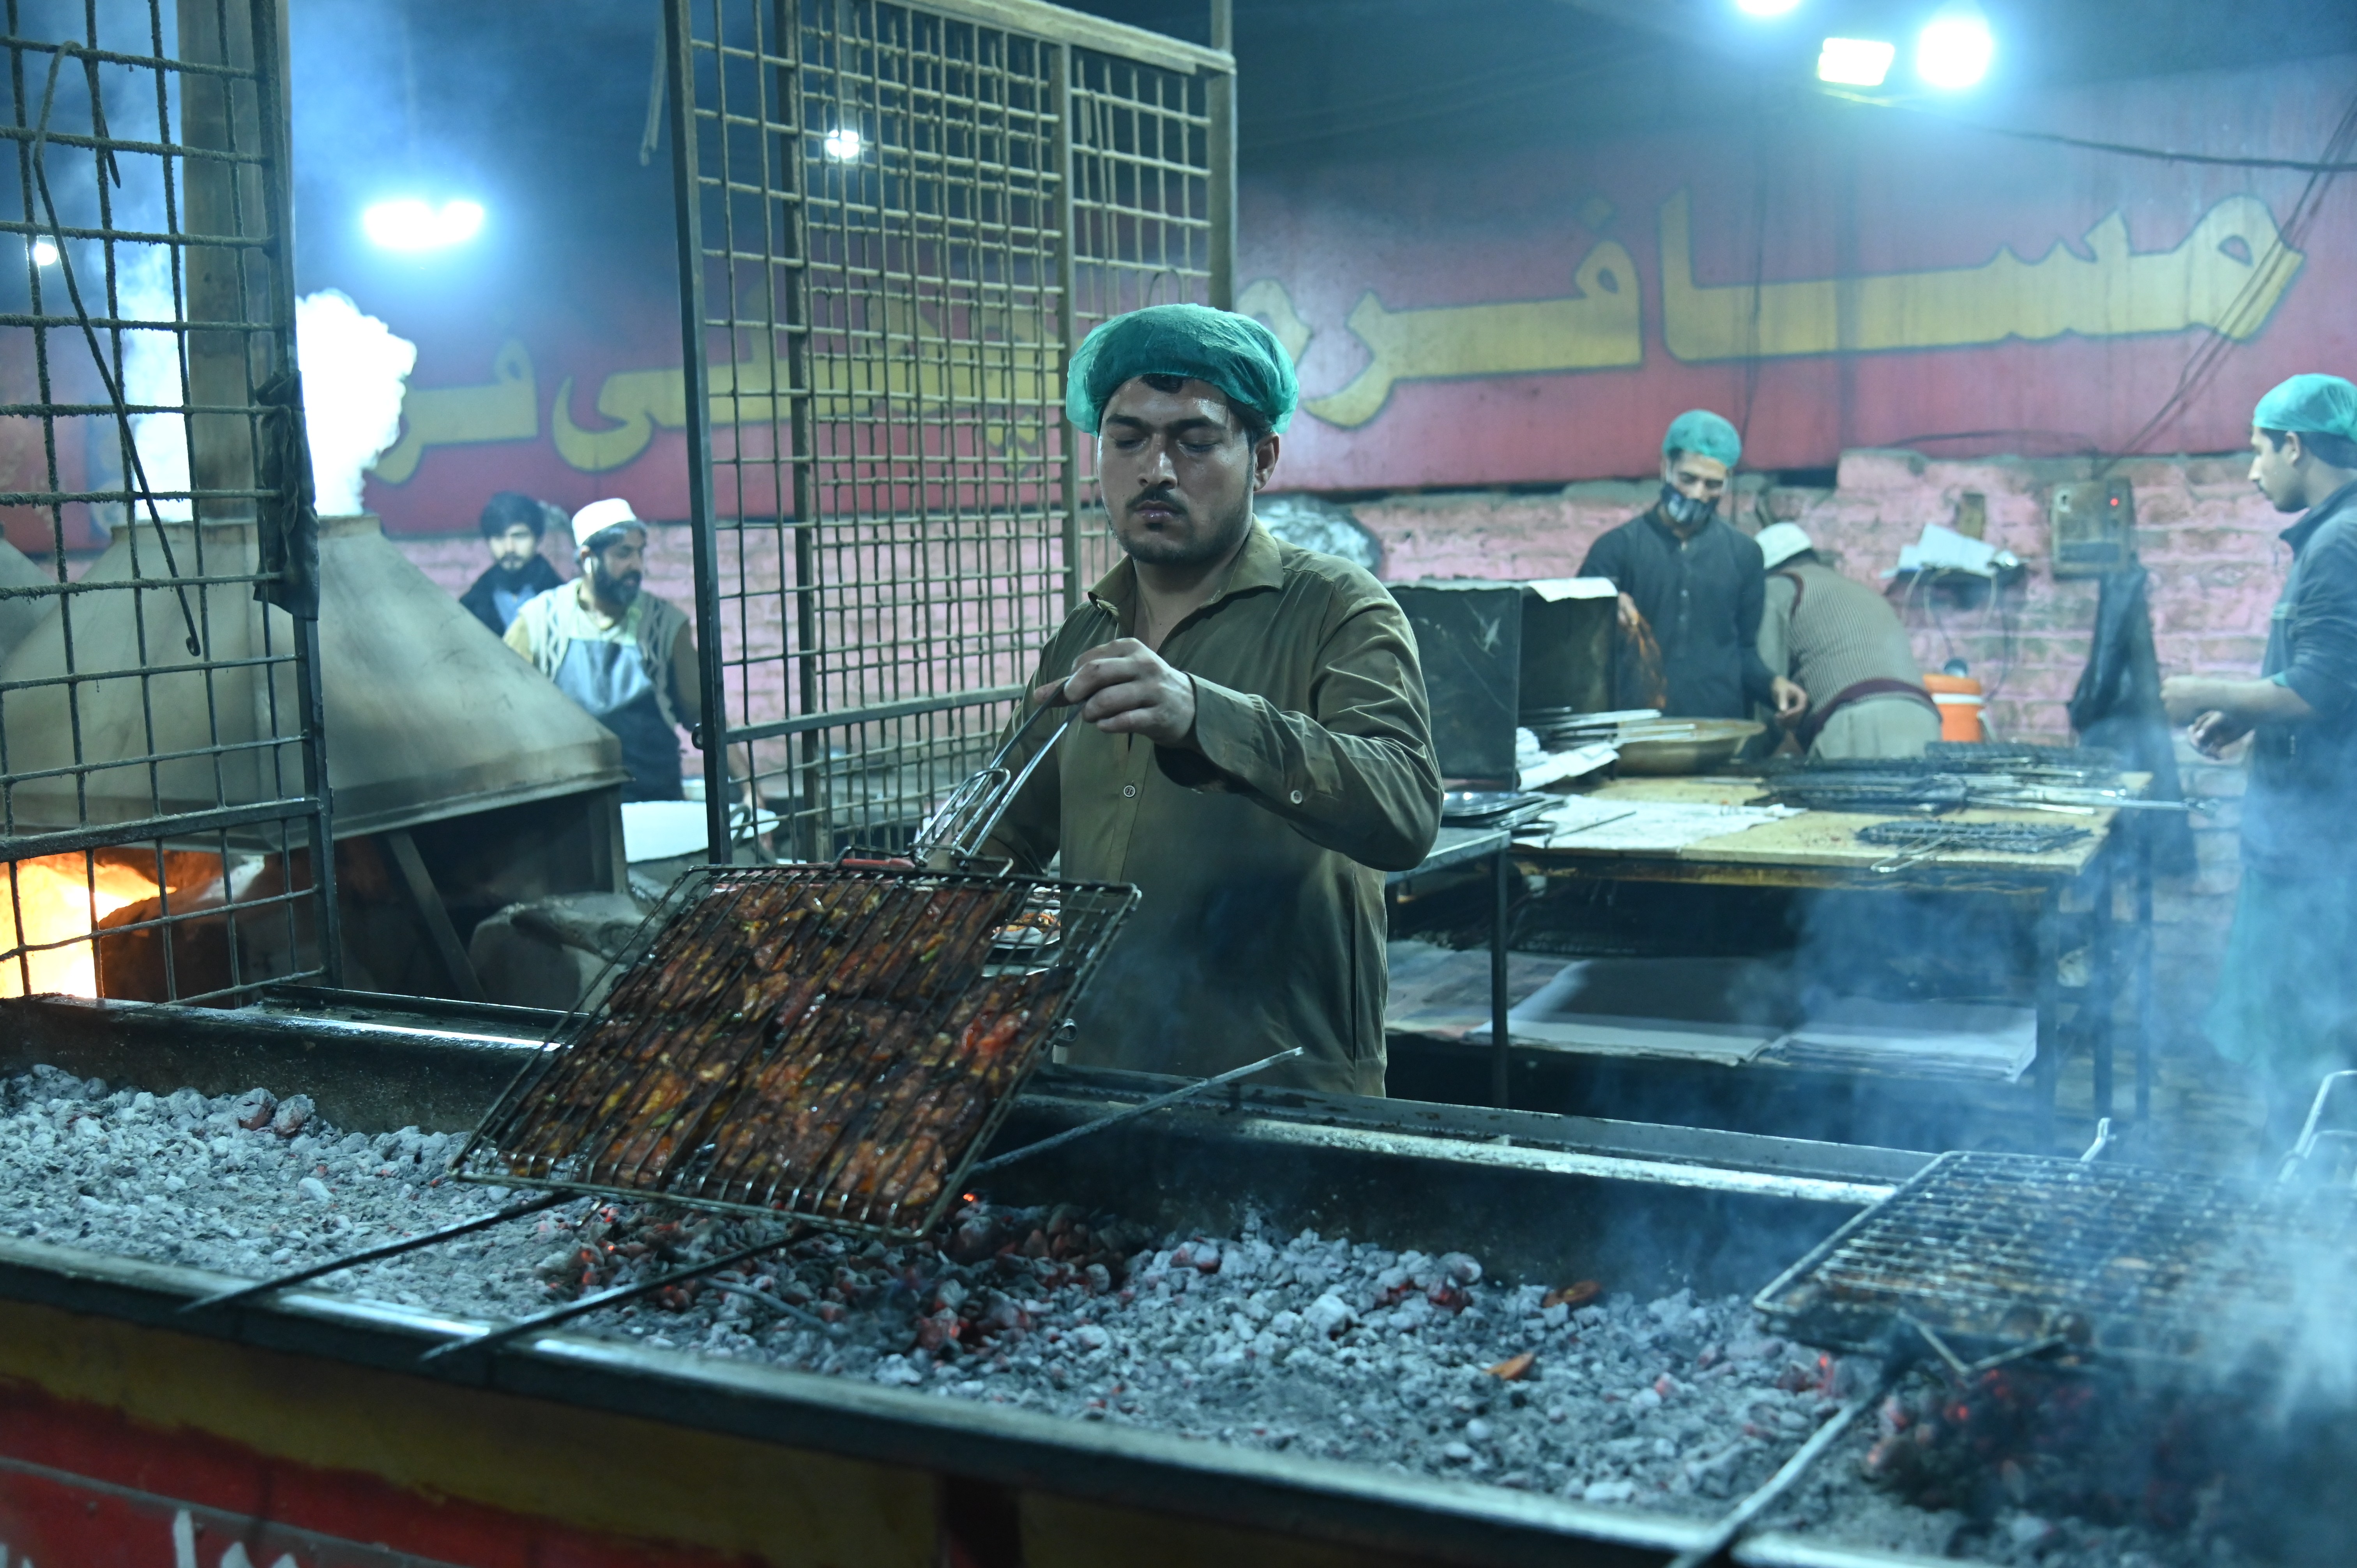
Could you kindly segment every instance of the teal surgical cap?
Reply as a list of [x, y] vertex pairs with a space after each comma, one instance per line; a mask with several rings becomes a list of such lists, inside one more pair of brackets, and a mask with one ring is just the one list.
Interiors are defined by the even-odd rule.
[[1695, 409], [1680, 414], [1670, 424], [1663, 438], [1663, 452], [1665, 456], [1674, 452], [1691, 452], [1717, 461], [1733, 469], [1740, 456], [1741, 438], [1733, 425], [1723, 417], [1707, 410]]
[[2289, 378], [2259, 399], [2251, 421], [2255, 428], [2276, 431], [2322, 434], [2357, 441], [2357, 386], [2341, 377], [2309, 372]]
[[1209, 382], [1235, 404], [1254, 411], [1276, 432], [1284, 432], [1298, 402], [1298, 383], [1290, 360], [1272, 331], [1253, 317], [1197, 305], [1178, 304], [1147, 307], [1110, 320], [1092, 330], [1072, 357], [1065, 398], [1067, 416], [1076, 427], [1096, 434], [1105, 404], [1123, 383], [1143, 375], [1164, 374]]

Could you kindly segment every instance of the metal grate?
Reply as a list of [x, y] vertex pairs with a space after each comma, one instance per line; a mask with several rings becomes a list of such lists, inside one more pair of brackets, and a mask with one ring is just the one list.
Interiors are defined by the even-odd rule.
[[670, 0], [673, 122], [683, 275], [690, 447], [704, 481], [694, 488], [708, 779], [716, 845], [726, 845], [727, 804], [749, 788], [777, 824], [754, 852], [821, 862], [853, 845], [903, 849], [932, 804], [985, 754], [1027, 684], [1038, 651], [1111, 553], [1082, 529], [1082, 453], [1061, 417], [1062, 373], [1071, 346], [1093, 321], [1147, 302], [1207, 298], [1220, 234], [1212, 199], [1212, 97], [1228, 57], [1020, 0], [915, 6], [879, 0]]
[[1847, 1350], [1878, 1352], [1911, 1341], [1920, 1324], [1959, 1357], [2003, 1356], [2050, 1344], [2133, 1364], [2227, 1374], [2249, 1370], [2255, 1361], [2287, 1365], [2312, 1348], [2311, 1333], [2345, 1336], [2345, 1305], [2357, 1293], [2357, 1195], [2342, 1190], [2291, 1190], [2147, 1168], [1984, 1153], [1950, 1153], [1938, 1158], [1883, 1202], [1851, 1221], [1760, 1294], [1753, 1305], [1796, 1338]]
[[682, 879], [640, 932], [604, 1002], [516, 1079], [461, 1155], [459, 1170], [474, 1179], [797, 1216], [825, 1226], [909, 1235], [931, 1228], [1048, 1045], [1137, 896], [1128, 887], [924, 873], [796, 866], [706, 869]]
[[1875, 845], [1916, 848], [1932, 852], [1946, 851], [2042, 854], [2072, 846], [2090, 836], [2087, 829], [2059, 825], [2004, 822], [1936, 822], [1887, 820], [1858, 828], [1856, 836], [1862, 843]]
[[0, 995], [54, 990], [168, 1001], [233, 997], [336, 968], [316, 634], [316, 537], [293, 349], [283, 12], [277, 0], [138, 0], [104, 5], [10, 4], [5, 38], [9, 99], [0, 231], [10, 236], [1, 269], [0, 522]]

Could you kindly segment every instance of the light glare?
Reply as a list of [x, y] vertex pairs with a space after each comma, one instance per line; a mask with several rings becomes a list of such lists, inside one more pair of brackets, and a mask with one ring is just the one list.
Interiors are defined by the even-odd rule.
[[1881, 86], [1897, 54], [1894, 44], [1879, 40], [1829, 38], [1823, 40], [1817, 70], [1819, 80], [1831, 83], [1867, 87]]
[[38, 238], [31, 242], [30, 249], [31, 256], [37, 266], [45, 267], [56, 264], [60, 255], [55, 243], [48, 238]]
[[858, 129], [846, 126], [829, 131], [823, 139], [823, 150], [830, 159], [839, 162], [856, 162], [861, 157], [864, 148], [864, 139]]
[[1918, 36], [1915, 61], [1917, 73], [1929, 86], [1953, 91], [1973, 86], [1984, 78], [1993, 57], [1994, 40], [1984, 19], [1976, 14], [1958, 13], [1935, 17]]
[[1801, 0], [1734, 0], [1738, 9], [1749, 16], [1765, 18], [1784, 16], [1797, 7]]
[[463, 199], [447, 201], [437, 208], [420, 199], [407, 198], [379, 202], [367, 208], [362, 214], [362, 226], [371, 242], [382, 248], [403, 252], [422, 252], [455, 246], [471, 240], [480, 230], [485, 215], [481, 205]]

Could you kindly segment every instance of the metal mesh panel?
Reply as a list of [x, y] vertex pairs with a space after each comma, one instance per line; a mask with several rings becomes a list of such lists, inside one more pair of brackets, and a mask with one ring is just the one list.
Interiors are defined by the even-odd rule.
[[1853, 1220], [1760, 1294], [1753, 1305], [1801, 1338], [1851, 1349], [1878, 1349], [1921, 1326], [1964, 1355], [2006, 1355], [2050, 1344], [2149, 1366], [2205, 1362], [2218, 1375], [2246, 1368], [2255, 1359], [2297, 1359], [2319, 1324], [2342, 1335], [2357, 1230], [2357, 1194], [2263, 1187], [2221, 1177], [2021, 1155], [1953, 1152], [1943, 1155], [1881, 1204]]
[[312, 869], [328, 837], [317, 743], [313, 529], [292, 360], [292, 303], [285, 247], [283, 21], [274, 0], [34, 5], [12, 0], [5, 12], [9, 106], [0, 241], [0, 509], [13, 549], [0, 552], [0, 995], [59, 990], [161, 1000], [233, 996], [274, 982], [324, 973], [326, 905]]
[[1023, 691], [1038, 651], [1108, 554], [1082, 543], [1079, 454], [1061, 418], [1061, 372], [1077, 328], [1147, 301], [1204, 297], [1210, 244], [1205, 87], [1197, 76], [1103, 55], [1003, 22], [868, 0], [673, 0], [673, 62], [691, 361], [690, 449], [708, 475], [707, 521], [698, 529], [699, 628], [714, 743], [766, 811], [752, 853], [823, 860], [851, 845], [903, 848], [931, 804], [976, 764]]

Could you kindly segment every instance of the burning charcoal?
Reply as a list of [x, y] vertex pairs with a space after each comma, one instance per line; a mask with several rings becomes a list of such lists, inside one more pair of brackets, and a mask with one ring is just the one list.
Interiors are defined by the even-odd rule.
[[256, 1131], [271, 1122], [277, 1101], [267, 1090], [256, 1088], [249, 1090], [238, 1100], [231, 1114], [235, 1125], [248, 1131]]
[[1511, 1382], [1521, 1380], [1528, 1375], [1535, 1362], [1535, 1352], [1526, 1351], [1485, 1369], [1488, 1375]]

